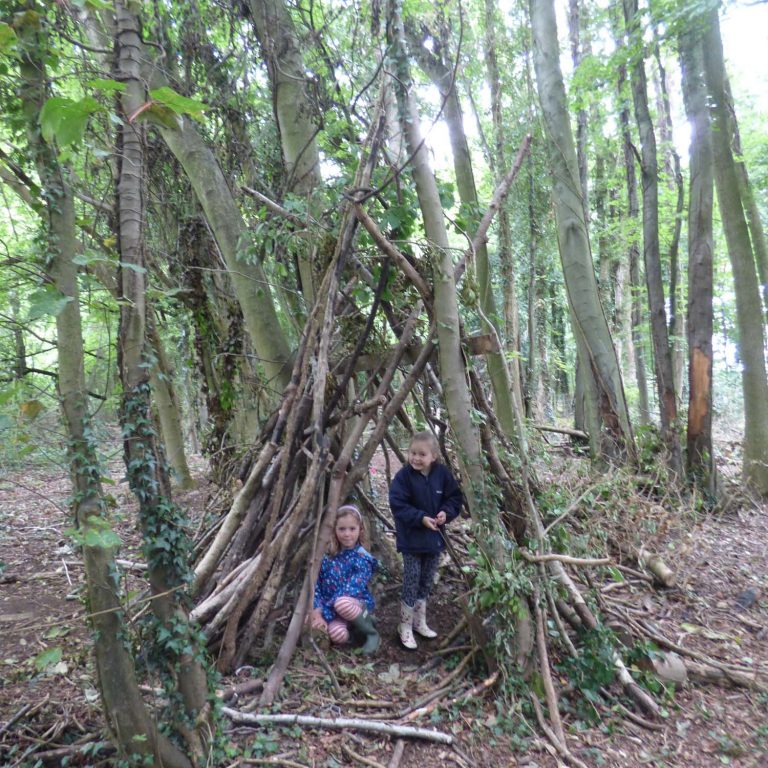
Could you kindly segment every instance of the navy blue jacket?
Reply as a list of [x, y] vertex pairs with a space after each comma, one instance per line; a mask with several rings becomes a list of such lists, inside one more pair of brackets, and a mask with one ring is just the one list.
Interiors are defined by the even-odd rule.
[[397, 552], [418, 554], [435, 554], [440, 552], [446, 547], [441, 532], [429, 529], [423, 525], [422, 519], [425, 515], [434, 518], [442, 510], [446, 512], [447, 523], [459, 516], [463, 498], [461, 491], [450, 470], [443, 463], [434, 463], [428, 476], [423, 475], [408, 464], [402, 467], [395, 476], [389, 491], [389, 504], [395, 520]]

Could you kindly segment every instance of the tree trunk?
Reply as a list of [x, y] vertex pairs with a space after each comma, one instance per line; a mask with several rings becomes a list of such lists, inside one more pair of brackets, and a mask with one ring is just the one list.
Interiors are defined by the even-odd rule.
[[634, 153], [631, 134], [629, 109], [624, 96], [626, 77], [626, 69], [623, 64], [619, 66], [617, 88], [620, 105], [620, 120], [623, 143], [623, 152], [627, 191], [627, 213], [630, 223], [630, 239], [628, 251], [630, 298], [630, 345], [629, 356], [633, 363], [636, 384], [638, 389], [638, 405], [640, 426], [648, 426], [651, 420], [642, 328], [643, 328], [639, 246], [634, 232], [638, 231], [639, 205]]
[[682, 393], [682, 375], [684, 352], [683, 339], [684, 329], [684, 317], [678, 310], [680, 286], [679, 244], [682, 230], [683, 214], [685, 205], [684, 184], [679, 154], [675, 149], [671, 108], [666, 73], [659, 44], [658, 31], [655, 27], [653, 48], [658, 70], [660, 103], [659, 108], [659, 118], [660, 134], [665, 156], [665, 170], [670, 188], [676, 191], [675, 216], [672, 235], [669, 246], [669, 333], [672, 356], [674, 389], [679, 403]]
[[180, 487], [186, 489], [190, 488], [194, 485], [187, 462], [183, 435], [181, 411], [173, 381], [173, 373], [153, 317], [147, 328], [153, 352], [154, 359], [150, 372], [150, 381], [166, 454], [176, 479]]
[[744, 459], [744, 478], [761, 494], [768, 495], [768, 389], [766, 377], [764, 315], [760, 297], [755, 261], [740, 194], [738, 176], [731, 148], [725, 88], [725, 73], [718, 13], [716, 9], [710, 13], [704, 39], [704, 63], [711, 108], [715, 182], [724, 231], [732, 268], [736, 301], [745, 414]]
[[[504, 345], [518, 402], [522, 402], [524, 390], [520, 338], [520, 314], [517, 295], [516, 278], [516, 268], [513, 257], [512, 234], [507, 206], [502, 206], [498, 213], [498, 256], [502, 272], [503, 290]], [[493, 132], [493, 143], [488, 152], [488, 162], [496, 186], [500, 183], [507, 170], [505, 133], [502, 111], [502, 87], [497, 54], [496, 29], [502, 29], [497, 4], [491, 0], [485, 0], [484, 29], [484, 54], [491, 99], [491, 117]], [[527, 162], [532, 162], [530, 153]]]
[[69, 439], [68, 453], [73, 487], [72, 500], [75, 524], [81, 538], [86, 579], [87, 607], [93, 634], [96, 674], [107, 724], [119, 753], [126, 757], [139, 754], [173, 768], [190, 768], [189, 760], [166, 736], [160, 733], [145, 706], [137, 682], [134, 662], [125, 641], [127, 629], [123, 619], [123, 606], [117, 590], [115, 575], [119, 572], [114, 545], [89, 545], [88, 540], [102, 541], [110, 529], [100, 481], [101, 473], [88, 413], [83, 360], [84, 356], [77, 270], [73, 260], [79, 250], [75, 230], [74, 197], [66, 179], [67, 170], [58, 163], [54, 147], [45, 144], [40, 133], [39, 115], [47, 96], [45, 68], [45, 39], [47, 19], [33, 0], [15, 19], [20, 45], [21, 86], [19, 93], [27, 123], [29, 146], [43, 188], [48, 218], [47, 241], [49, 277], [58, 292], [69, 299], [57, 316], [58, 387], [64, 421]]
[[[647, 87], [643, 58], [637, 55], [632, 65], [630, 81], [641, 146], [641, 172], [643, 196], [643, 250], [646, 282], [651, 320], [651, 335], [653, 343], [656, 379], [660, 413], [662, 440], [668, 453], [667, 462], [672, 472], [679, 476], [682, 469], [679, 439], [677, 433], [677, 407], [673, 376], [672, 357], [669, 343], [660, 256], [658, 221], [658, 177], [656, 140], [647, 101]], [[637, 0], [623, 0], [624, 15], [630, 44], [640, 45], [640, 29]]]
[[[485, 556], [498, 567], [509, 567], [498, 515], [489, 494], [490, 490], [483, 460], [479, 429], [472, 419], [473, 403], [466, 376], [464, 356], [461, 346], [460, 323], [453, 260], [436, 181], [428, 162], [428, 154], [421, 137], [420, 121], [408, 64], [400, 0], [393, 0], [388, 28], [396, 70], [395, 90], [397, 94], [401, 125], [412, 160], [412, 172], [428, 241], [434, 274], [434, 313], [437, 332], [441, 383], [455, 442], [461, 448], [458, 454], [464, 477], [463, 489], [473, 521], [484, 533], [484, 543], [478, 543]], [[523, 667], [531, 653], [533, 632], [529, 614], [525, 613], [518, 618], [518, 636], [517, 663]]]
[[160, 647], [170, 675], [183, 703], [183, 709], [169, 725], [182, 735], [194, 763], [203, 764], [206, 758], [210, 724], [206, 671], [201, 663], [200, 637], [196, 636], [189, 622], [182, 586], [186, 580], [188, 564], [186, 558], [188, 546], [178, 508], [172, 502], [168, 472], [151, 416], [149, 377], [146, 353], [146, 298], [144, 252], [144, 123], [131, 123], [130, 118], [146, 101], [141, 70], [141, 42], [137, 17], [122, 2], [115, 2], [115, 77], [126, 86], [120, 97], [124, 120], [119, 131], [117, 194], [120, 265], [119, 286], [121, 297], [118, 361], [123, 389], [121, 418], [128, 483], [137, 498], [148, 566], [147, 571], [153, 596], [152, 609], [169, 641]]
[[531, 0], [531, 16], [534, 41], [534, 65], [547, 135], [553, 185], [553, 194], [560, 254], [580, 361], [585, 368], [588, 385], [587, 401], [591, 412], [589, 421], [590, 445], [594, 455], [612, 461], [634, 460], [635, 448], [618, 363], [605, 316], [599, 300], [583, 206], [576, 154], [569, 120], [565, 90], [559, 63], [556, 22], [552, 0]]
[[726, 73], [724, 84], [728, 110], [729, 125], [740, 193], [754, 251], [759, 281], [762, 288], [762, 296], [767, 324], [768, 322], [768, 247], [761, 216], [752, 188], [745, 160], [742, 152], [740, 134], [730, 87], [730, 83]]
[[683, 91], [687, 116], [692, 129], [689, 157], [690, 179], [688, 226], [688, 292], [687, 329], [689, 356], [688, 382], [689, 386], [687, 437], [687, 472], [711, 498], [715, 491], [715, 477], [712, 444], [712, 351], [713, 317], [713, 161], [711, 129], [707, 103], [707, 92], [704, 77], [702, 41], [698, 23], [693, 23], [692, 30], [681, 33], [679, 41]]
[[[307, 76], [301, 53], [301, 45], [288, 9], [282, 0], [249, 0], [248, 3], [270, 77], [275, 118], [279, 133], [287, 178], [286, 191], [306, 199], [308, 219], [319, 219], [322, 210], [320, 160], [316, 137], [319, 129], [315, 119], [317, 110], [310, 100], [306, 88]], [[301, 290], [309, 307], [315, 302], [313, 264], [321, 245], [321, 241], [315, 241], [310, 252], [302, 248], [298, 258]], [[322, 237], [322, 230], [314, 226], [317, 239]]]
[[[422, 67], [440, 92], [444, 105], [443, 113], [449, 132], [457, 189], [468, 226], [467, 231], [469, 237], [475, 231], [481, 219], [480, 209], [469, 147], [464, 129], [462, 112], [454, 79], [454, 72], [445, 59], [448, 53], [445, 40], [433, 54], [421, 45], [420, 36], [411, 33], [412, 48]], [[517, 432], [514, 409], [522, 414], [522, 395], [519, 378], [514, 376], [507, 366], [503, 351], [486, 353], [488, 372], [493, 391], [495, 412], [507, 438], [513, 445], [517, 445], [520, 437]], [[474, 253], [483, 332], [499, 337], [499, 318], [491, 281], [491, 273], [486, 242], [481, 242]], [[526, 450], [524, 444], [517, 447], [522, 451]], [[514, 371], [519, 370], [515, 364]]]

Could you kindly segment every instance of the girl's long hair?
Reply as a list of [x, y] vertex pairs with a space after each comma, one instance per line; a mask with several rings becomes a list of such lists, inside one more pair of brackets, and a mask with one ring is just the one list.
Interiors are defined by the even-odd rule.
[[358, 508], [355, 504], [345, 503], [337, 509], [333, 524], [333, 533], [328, 548], [328, 554], [332, 556], [337, 555], [340, 550], [340, 545], [335, 533], [335, 528], [338, 520], [343, 517], [350, 516], [357, 518], [360, 528], [359, 542], [366, 550], [369, 546], [369, 539], [366, 524]]

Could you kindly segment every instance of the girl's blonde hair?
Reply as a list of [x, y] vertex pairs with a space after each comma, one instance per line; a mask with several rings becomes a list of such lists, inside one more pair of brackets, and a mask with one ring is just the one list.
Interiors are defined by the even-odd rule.
[[434, 434], [430, 431], [421, 431], [413, 434], [410, 442], [409, 447], [418, 442], [428, 443], [435, 458], [436, 462], [441, 462], [442, 460], [439, 442]]
[[333, 530], [334, 532], [328, 547], [328, 554], [335, 555], [339, 553], [340, 549], [339, 542], [335, 534], [335, 528], [338, 521], [341, 517], [351, 516], [356, 518], [360, 526], [359, 543], [367, 549], [369, 545], [368, 532], [363, 518], [356, 504], [346, 503], [337, 508], [333, 524]]

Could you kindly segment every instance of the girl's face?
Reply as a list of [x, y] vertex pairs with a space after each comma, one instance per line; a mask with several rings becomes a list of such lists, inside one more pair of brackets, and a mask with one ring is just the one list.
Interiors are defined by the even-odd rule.
[[356, 546], [359, 541], [361, 529], [360, 522], [355, 514], [348, 514], [337, 518], [335, 526], [335, 534], [339, 543], [343, 549], [350, 549]]
[[433, 451], [432, 445], [426, 441], [416, 441], [411, 444], [408, 453], [408, 460], [411, 467], [425, 475], [428, 475], [431, 467], [437, 459], [436, 455]]

